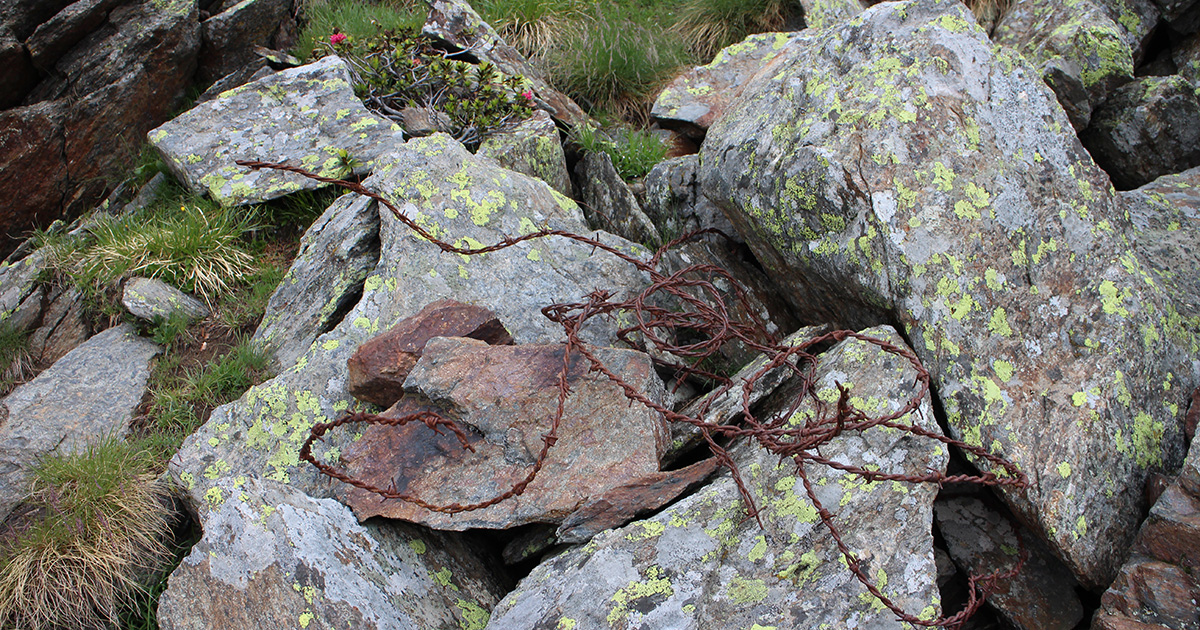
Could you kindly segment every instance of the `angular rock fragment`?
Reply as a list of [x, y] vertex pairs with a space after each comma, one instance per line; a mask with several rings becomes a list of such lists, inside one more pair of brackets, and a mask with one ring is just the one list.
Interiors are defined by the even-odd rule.
[[224, 205], [250, 204], [269, 200], [303, 189], [313, 189], [324, 185], [296, 174], [267, 170], [254, 171], [234, 164], [236, 159], [289, 162], [330, 178], [369, 173], [377, 158], [403, 144], [400, 127], [366, 109], [353, 92], [345, 63], [334, 55], [308, 65], [285, 70], [228, 92], [201, 104], [150, 132], [148, 137], [178, 180], [198, 195], [206, 193]]
[[377, 202], [350, 193], [339, 198], [306, 230], [292, 265], [270, 298], [263, 318], [252, 339], [271, 348], [276, 367], [290, 368], [312, 345], [318, 336], [336, 326], [345, 312], [351, 308], [362, 292], [364, 280], [379, 261], [379, 210]]
[[642, 210], [638, 200], [616, 170], [609, 155], [602, 152], [588, 152], [576, 166], [583, 198], [583, 208], [589, 224], [627, 239], [655, 247], [662, 243], [658, 230]]
[[92, 330], [84, 318], [84, 296], [74, 287], [52, 288], [44, 299], [45, 304], [42, 310], [38, 327], [29, 334], [27, 343], [31, 354], [44, 364], [52, 364], [89, 338]]
[[1132, 628], [1147, 630], [1188, 630], [1200, 624], [1200, 583], [1195, 570], [1200, 566], [1200, 439], [1193, 438], [1189, 454], [1175, 483], [1171, 484], [1155, 504], [1138, 534], [1131, 556], [1114, 582], [1101, 598], [1101, 608], [1097, 613], [1092, 626], [1095, 630], [1125, 630]]
[[697, 229], [714, 228], [718, 229], [737, 242], [742, 242], [733, 226], [717, 206], [708, 201], [701, 193], [699, 183], [696, 178], [699, 165], [699, 156], [694, 154], [667, 159], [654, 166], [645, 179], [646, 194], [645, 213], [668, 241], [678, 236]]
[[1124, 29], [1108, 16], [1106, 12], [1089, 0], [1027, 0], [1015, 4], [996, 26], [994, 36], [996, 42], [1018, 51], [1039, 68], [1045, 81], [1053, 90], [1077, 132], [1087, 127], [1094, 109], [1104, 103], [1109, 93], [1133, 78], [1134, 65], [1133, 52], [1126, 39]]
[[404, 382], [420, 357], [427, 342], [434, 337], [462, 337], [475, 339], [494, 345], [512, 344], [511, 336], [492, 312], [486, 309], [450, 300], [441, 300], [430, 304], [414, 315], [401, 321], [387, 331], [361, 345], [347, 361], [348, 379], [347, 390], [357, 398], [386, 408], [396, 403], [404, 393]]
[[571, 183], [558, 130], [552, 118], [544, 110], [536, 110], [533, 115], [513, 128], [491, 133], [480, 145], [477, 155], [493, 158], [506, 168], [538, 178], [550, 185], [552, 189], [564, 195], [571, 196]]
[[18, 387], [0, 402], [0, 522], [4, 519], [25, 493], [28, 471], [38, 457], [51, 452], [67, 453], [93, 440], [124, 433], [144, 393], [151, 359], [161, 351], [160, 346], [138, 336], [130, 325], [122, 324], [97, 335], [65, 355], [33, 380]]
[[136, 317], [149, 321], [159, 318], [168, 319], [173, 315], [178, 315], [189, 321], [199, 320], [209, 315], [208, 307], [202, 302], [179, 290], [159, 280], [139, 277], [135, 277], [127, 281], [123, 289], [122, 303], [128, 311]]
[[[587, 545], [575, 547], [539, 565], [493, 610], [489, 630], [568, 627], [589, 628], [670, 628], [678, 630], [767, 627], [790, 628], [906, 628], [847, 572], [834, 542], [808, 498], [794, 462], [744, 442], [732, 451], [747, 487], [758, 503], [762, 527], [747, 515], [736, 485], [728, 474], [650, 518], [598, 534]], [[818, 499], [832, 512], [847, 545], [855, 551], [874, 584], [913, 615], [932, 620], [939, 612], [931, 529], [934, 486], [865, 481], [836, 469], [804, 464]], [[837, 399], [836, 381], [849, 387], [871, 414], [898, 411], [916, 392], [912, 364], [865, 342], [851, 338], [820, 356], [815, 379], [819, 399]], [[900, 474], [919, 474], [944, 469], [948, 455], [940, 444], [902, 432], [876, 429], [839, 436], [820, 448], [823, 457]], [[938, 432], [927, 395], [917, 411], [900, 419]], [[863, 332], [902, 344], [893, 331], [883, 327]], [[816, 411], [808, 403], [797, 411], [801, 418]]]
[[564, 520], [555, 533], [557, 540], [562, 543], [583, 543], [604, 530], [620, 527], [642, 514], [657, 509], [703, 482], [719, 468], [715, 458], [710, 458], [678, 470], [658, 472], [636, 480], [632, 483], [614, 488], [597, 497], [587, 500]]
[[200, 83], [210, 83], [258, 59], [255, 46], [273, 47], [276, 35], [285, 24], [291, 21], [293, 0], [247, 0], [236, 3], [201, 23], [202, 42], [197, 73]]
[[1108, 585], [1134, 536], [1146, 477], [1171, 468], [1183, 458], [1181, 411], [1197, 381], [1191, 358], [1200, 348], [1194, 333], [1161, 287], [1147, 283], [1139, 256], [1125, 244], [1131, 227], [1103, 173], [1077, 142], [1061, 109], [1024, 59], [991, 43], [958, 2], [920, 0], [876, 5], [845, 26], [827, 29], [787, 47], [710, 132], [702, 149], [700, 178], [706, 195], [725, 210], [762, 263], [800, 317], [854, 327], [873, 322], [898, 321], [932, 377], [954, 436], [1008, 458], [1027, 474], [1033, 485], [1023, 492], [1007, 487], [1002, 494], [1023, 520], [1044, 536], [1086, 589]]
[[1181, 315], [1188, 318], [1200, 317], [1200, 216], [1200, 166], [1181, 173], [1163, 176], [1137, 189], [1119, 193], [1118, 197], [1129, 213], [1133, 228], [1132, 239], [1134, 248], [1145, 265], [1173, 302]]
[[502, 591], [502, 576], [484, 563], [479, 552], [454, 535], [431, 532], [405, 524], [373, 522], [360, 526], [346, 508], [334, 501], [313, 499], [283, 483], [243, 477], [223, 480], [206, 494], [211, 510], [203, 536], [171, 576], [170, 586], [160, 599], [157, 618], [162, 630], [206, 630], [212, 628], [371, 628], [405, 630], [481, 628]]
[[[657, 97], [650, 114], [664, 126], [677, 129], [693, 138], [702, 138], [708, 129], [737, 97], [746, 83], [778, 53], [780, 49], [799, 34], [795, 33], [765, 33], [749, 35], [745, 40], [721, 50], [709, 64], [691, 69], [673, 80]], [[858, 0], [846, 0], [856, 4]]]
[[[350, 476], [382, 489], [392, 488], [436, 505], [477, 503], [502, 494], [526, 477], [536, 460], [555, 415], [559, 397], [558, 376], [564, 360], [564, 345], [492, 346], [474, 339], [434, 338], [427, 345], [404, 385], [423, 399], [403, 399], [385, 414], [394, 417], [438, 408], [467, 432], [473, 452], [463, 449], [453, 434], [436, 435], [419, 422], [394, 428], [375, 424], [365, 429], [362, 438], [341, 453], [344, 469]], [[655, 411], [630, 401], [616, 384], [600, 373], [588, 374], [590, 366], [584, 357], [575, 353], [567, 379], [569, 392], [555, 442], [540, 472], [519, 497], [481, 509], [453, 514], [435, 512], [398, 499], [381, 500], [378, 495], [350, 485], [338, 485], [338, 495], [361, 520], [378, 515], [410, 521], [439, 529], [462, 530], [473, 528], [503, 529], [533, 523], [558, 523], [585, 501], [611, 489], [656, 473], [667, 435], [664, 419]], [[666, 395], [647, 355], [632, 350], [596, 349], [597, 356], [613, 373], [654, 402], [661, 403]]]
[[962, 497], [937, 502], [934, 507], [938, 528], [947, 544], [951, 556], [971, 575], [981, 575], [1008, 571], [1016, 565], [1021, 544], [1016, 538], [1021, 535], [1029, 555], [1019, 573], [988, 596], [988, 600], [1016, 630], [1072, 630], [1083, 618], [1083, 608], [1075, 591], [1077, 585], [1070, 572], [1026, 532], [1013, 531], [1011, 522], [976, 498]]
[[37, 280], [45, 265], [48, 252], [41, 250], [37, 250], [15, 263], [0, 263], [0, 322], [21, 330], [25, 330], [39, 319], [41, 309], [40, 300], [35, 312], [30, 313], [31, 308], [25, 306], [28, 301], [37, 291]]
[[1112, 93], [1105, 104], [1095, 112], [1091, 126], [1081, 134], [1080, 138], [1098, 163], [1108, 172], [1117, 188], [1124, 190], [1144, 185], [1159, 177], [1200, 166], [1200, 97], [1191, 83], [1178, 76], [1163, 77], [1144, 77]]

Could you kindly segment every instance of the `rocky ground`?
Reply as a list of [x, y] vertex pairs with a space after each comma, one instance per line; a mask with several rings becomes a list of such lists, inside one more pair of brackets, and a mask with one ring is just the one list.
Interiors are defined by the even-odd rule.
[[[377, 198], [347, 192], [310, 225], [253, 338], [271, 349], [277, 375], [216, 410], [170, 461], [168, 475], [203, 535], [171, 576], [157, 613], [162, 628], [901, 628], [955, 614], [969, 598], [968, 576], [1021, 570], [986, 589], [986, 605], [964, 628], [1200, 629], [1200, 448], [1194, 448], [1200, 343], [1196, 287], [1200, 192], [1200, 3], [1170, 0], [1024, 0], [983, 20], [952, 0], [804, 2], [806, 30], [754, 35], [673, 81], [652, 108], [660, 132], [699, 146], [698, 153], [669, 158], [633, 187], [620, 179], [607, 155], [564, 152], [560, 131], [587, 118], [572, 101], [537, 79], [534, 118], [490, 138], [474, 153], [444, 133], [417, 134], [361, 104], [340, 57], [280, 70], [253, 53], [253, 46], [286, 48], [290, 3], [248, 0], [219, 11], [184, 1], [91, 2], [19, 3], [0, 12], [3, 99], [0, 193], [10, 231], [95, 203], [85, 183], [116, 161], [105, 128], [148, 138], [181, 184], [231, 207], [259, 203], [323, 185], [297, 173], [239, 166], [235, 159], [283, 162], [331, 177], [354, 177]], [[0, 270], [0, 314], [27, 330], [52, 367], [0, 400], [0, 520], [19, 506], [35, 458], [129, 426], [159, 347], [126, 323], [89, 337], [77, 296], [39, 283], [46, 253], [24, 246]], [[436, 0], [425, 33], [512, 73], [537, 73], [461, 0]], [[181, 309], [203, 318], [205, 305], [159, 282], [128, 281], [124, 305], [137, 318]], [[223, 87], [168, 121], [182, 88], [175, 79], [196, 72]], [[692, 349], [731, 378], [727, 383], [666, 367]], [[655, 255], [659, 242], [697, 228], [720, 228], [730, 239], [707, 235]], [[136, 75], [112, 70], [130, 58], [149, 60]]]

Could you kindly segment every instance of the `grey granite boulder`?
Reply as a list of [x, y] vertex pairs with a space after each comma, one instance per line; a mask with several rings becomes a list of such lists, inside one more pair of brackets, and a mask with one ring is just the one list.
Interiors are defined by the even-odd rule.
[[1115, 186], [1124, 190], [1138, 187], [1164, 175], [1175, 173], [1200, 165], [1200, 97], [1195, 86], [1180, 76], [1144, 77], [1119, 89], [1094, 113], [1091, 126], [1081, 134], [1080, 138], [1096, 160], [1110, 175]]
[[43, 250], [37, 250], [15, 263], [0, 262], [0, 323], [19, 330], [27, 330], [36, 324], [40, 318], [43, 291], [39, 289], [37, 280], [45, 268], [47, 252]]
[[1015, 4], [997, 25], [993, 36], [996, 42], [1018, 51], [1039, 68], [1046, 83], [1051, 86], [1076, 130], [1087, 128], [1094, 109], [1104, 102], [1110, 92], [1133, 78], [1134, 63], [1133, 52], [1125, 36], [1125, 30], [1100, 7], [1089, 0], [1024, 0]]
[[[796, 34], [790, 33], [763, 33], [753, 35], [720, 51], [710, 63], [688, 70], [673, 80], [656, 98], [650, 114], [666, 127], [675, 128], [694, 138], [702, 138], [705, 132], [739, 94], [747, 81]], [[857, 0], [846, 0], [846, 4], [857, 4]]]
[[1193, 330], [1126, 243], [1132, 229], [1104, 173], [1090, 160], [1038, 71], [1006, 48], [995, 48], [959, 3], [937, 0], [876, 4], [852, 24], [811, 34], [790, 44], [710, 132], [702, 149], [700, 177], [704, 192], [727, 213], [801, 318], [858, 327], [874, 322], [897, 321], [930, 372], [952, 435], [1011, 460], [1029, 476], [1030, 488], [1004, 491], [1005, 499], [1052, 547], [1086, 588], [1098, 588], [1111, 580], [1134, 534], [1147, 475], [1179, 465], [1183, 452], [1180, 412], [1197, 380], [1191, 358], [1200, 348]]
[[151, 321], [157, 318], [169, 319], [175, 314], [189, 321], [195, 321], [208, 316], [209, 310], [205, 304], [180, 290], [156, 279], [136, 277], [128, 280], [123, 287], [122, 303], [129, 312], [140, 319]]
[[[516, 630], [564, 628], [688, 629], [731, 628], [907, 628], [847, 571], [833, 538], [822, 524], [791, 459], [781, 458], [748, 442], [734, 447], [733, 455], [749, 491], [759, 505], [762, 528], [748, 513], [729, 473], [650, 518], [598, 534], [586, 545], [573, 547], [537, 566], [494, 610], [487, 630]], [[846, 544], [857, 553], [874, 585], [913, 615], [932, 620], [940, 613], [931, 529], [934, 486], [867, 481], [833, 468], [803, 464], [817, 497], [834, 516]], [[818, 399], [837, 400], [836, 381], [851, 389], [862, 410], [872, 414], [897, 411], [918, 393], [910, 363], [861, 340], [846, 340], [820, 356], [814, 376]], [[948, 453], [939, 443], [898, 431], [873, 429], [841, 435], [819, 449], [828, 459], [900, 474], [921, 474], [944, 469]], [[927, 395], [916, 411], [900, 419], [935, 432], [939, 431]], [[882, 327], [864, 332], [894, 343], [903, 343], [892, 329]], [[804, 418], [816, 413], [810, 399], [792, 417]]]
[[454, 630], [481, 627], [503, 590], [499, 578], [464, 539], [391, 522], [376, 522], [360, 525], [343, 505], [331, 500], [316, 500], [283, 483], [240, 477], [221, 481], [207, 492], [212, 511], [205, 522], [205, 534], [171, 576], [169, 588], [160, 598], [157, 619], [163, 630], [185, 630], [275, 628], [368, 628], [378, 630]]
[[1200, 87], [1200, 33], [1197, 33], [1176, 45], [1172, 50], [1172, 57], [1177, 67], [1179, 75], [1188, 80], [1195, 86]]
[[291, 266], [270, 298], [265, 314], [252, 338], [271, 349], [277, 368], [291, 367], [311, 346], [317, 336], [332, 329], [361, 293], [363, 282], [379, 260], [379, 207], [375, 201], [355, 195], [346, 195], [339, 198], [310, 226], [301, 239], [300, 248]]
[[544, 110], [536, 110], [532, 116], [512, 128], [491, 133], [480, 145], [477, 155], [493, 158], [504, 167], [543, 180], [559, 193], [570, 196], [571, 192], [571, 182], [558, 130], [552, 118]]
[[254, 171], [234, 164], [237, 159], [290, 163], [329, 177], [366, 174], [379, 156], [402, 144], [402, 133], [398, 125], [367, 110], [354, 94], [346, 64], [334, 55], [308, 65], [285, 70], [224, 93], [151, 131], [147, 136], [179, 181], [196, 194], [208, 194], [224, 205], [248, 204], [270, 200], [298, 190], [318, 188], [322, 184], [298, 175], [276, 171]]
[[97, 335], [67, 354], [33, 380], [18, 387], [0, 402], [0, 522], [24, 496], [30, 466], [42, 455], [53, 452], [68, 453], [92, 440], [123, 434], [145, 392], [151, 359], [162, 350], [157, 344], [137, 336], [131, 325], [122, 324]]

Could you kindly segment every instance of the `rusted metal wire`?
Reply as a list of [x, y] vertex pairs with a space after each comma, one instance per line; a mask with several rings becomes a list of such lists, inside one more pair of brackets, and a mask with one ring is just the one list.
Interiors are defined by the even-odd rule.
[[[904, 421], [903, 417], [917, 413], [929, 390], [930, 376], [911, 349], [850, 330], [835, 330], [793, 346], [781, 343], [751, 314], [748, 321], [735, 321], [726, 302], [711, 280], [715, 275], [727, 279], [744, 313], [753, 314], [744, 290], [726, 270], [710, 265], [692, 265], [667, 276], [656, 268], [667, 250], [707, 234], [722, 234], [714, 229], [697, 230], [666, 243], [648, 261], [629, 255], [597, 239], [561, 230], [544, 229], [479, 247], [462, 247], [437, 239], [382, 196], [355, 182], [323, 177], [291, 165], [238, 160], [241, 166], [289, 171], [377, 200], [407, 227], [446, 253], [476, 255], [501, 250], [523, 242], [557, 235], [615, 256], [649, 275], [651, 284], [631, 299], [615, 300], [613, 291], [593, 290], [582, 302], [553, 304], [542, 308], [543, 315], [563, 328], [566, 338], [562, 369], [558, 376], [558, 409], [542, 439], [543, 446], [525, 478], [508, 490], [482, 502], [467, 504], [436, 505], [392, 488], [381, 488], [354, 478], [314, 457], [312, 445], [332, 430], [350, 424], [402, 425], [419, 421], [440, 435], [443, 428], [455, 434], [463, 448], [474, 452], [466, 432], [453, 421], [428, 410], [395, 418], [366, 413], [349, 413], [332, 422], [315, 424], [299, 455], [325, 475], [388, 499], [402, 500], [436, 512], [454, 513], [483, 509], [522, 494], [542, 468], [555, 441], [570, 391], [567, 375], [573, 353], [583, 357], [591, 368], [621, 388], [626, 397], [662, 414], [670, 422], [684, 422], [698, 428], [717, 461], [729, 470], [750, 516], [759, 519], [759, 510], [724, 442], [742, 437], [771, 452], [793, 460], [807, 495], [857, 580], [900, 620], [921, 627], [957, 628], [978, 610], [988, 594], [1020, 571], [1027, 554], [1022, 542], [1020, 559], [1010, 570], [970, 578], [968, 601], [956, 615], [923, 620], [903, 610], [874, 585], [852, 549], [846, 543], [832, 513], [818, 499], [804, 465], [820, 465], [873, 481], [892, 481], [919, 484], [970, 483], [987, 486], [1029, 487], [1026, 476], [1013, 463], [984, 449]], [[578, 334], [588, 321], [599, 316], [614, 316], [619, 312], [631, 313], [635, 323], [617, 331], [617, 338], [635, 348], [656, 350], [656, 362], [675, 368], [679, 377], [698, 377], [716, 383], [710, 402], [736, 387], [732, 380], [699, 367], [700, 362], [734, 340], [767, 356], [768, 362], [741, 383], [741, 423], [717, 424], [704, 419], [709, 406], [703, 404], [695, 415], [686, 415], [659, 404], [609, 370]], [[849, 390], [839, 383], [837, 405], [828, 405], [817, 399], [814, 378], [817, 349], [848, 339], [857, 339], [910, 362], [915, 374], [915, 392], [897, 412], [872, 417], [850, 403]], [[891, 474], [825, 458], [819, 450], [844, 432], [860, 432], [877, 427], [890, 428], [956, 448], [987, 462], [994, 472], [954, 475], [933, 471], [916, 475]], [[757, 418], [750, 406], [752, 388], [759, 379], [776, 369], [791, 369], [802, 389], [789, 409], [768, 419]], [[814, 402], [814, 416], [794, 425], [792, 418], [806, 399]], [[679, 345], [676, 334], [687, 330], [700, 341]], [[667, 362], [663, 357], [679, 357], [679, 362]]]

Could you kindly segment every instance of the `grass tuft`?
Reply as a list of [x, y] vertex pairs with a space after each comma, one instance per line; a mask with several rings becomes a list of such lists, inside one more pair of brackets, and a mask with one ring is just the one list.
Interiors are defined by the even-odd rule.
[[557, 43], [570, 22], [584, 18], [586, 5], [582, 0], [481, 0], [476, 7], [481, 15], [499, 34], [507, 43], [518, 49], [526, 58], [536, 61], [542, 58], [544, 52]]
[[644, 118], [650, 102], [689, 60], [683, 41], [676, 35], [649, 25], [640, 11], [614, 4], [602, 13], [597, 9], [593, 17], [573, 22], [564, 32], [561, 42], [545, 54], [544, 61], [548, 78], [552, 84], [589, 110], [604, 109], [621, 114], [627, 118]]
[[6, 395], [15, 387], [24, 382], [32, 375], [34, 370], [33, 359], [29, 351], [28, 334], [24, 331], [16, 329], [4, 323], [0, 323], [0, 396]]
[[30, 497], [15, 529], [7, 530], [0, 544], [0, 626], [32, 629], [106, 626], [142, 588], [139, 578], [155, 568], [167, 555], [165, 543], [170, 527], [170, 513], [163, 503], [165, 491], [150, 471], [150, 456], [116, 438], [109, 438], [70, 455], [50, 455], [41, 459], [34, 470]]
[[420, 29], [424, 23], [429, 9], [419, 0], [406, 2], [396, 1], [373, 3], [362, 0], [309, 0], [301, 10], [304, 25], [293, 53], [300, 60], [309, 60], [315, 50], [320, 50], [323, 44], [328, 44], [330, 36], [337, 31], [355, 39], [366, 39], [374, 35], [379, 29], [402, 30]]
[[782, 27], [793, 12], [799, 10], [799, 3], [794, 0], [684, 0], [678, 10], [678, 18], [672, 29], [685, 39], [689, 48], [696, 58], [705, 63], [713, 58], [718, 51], [745, 38], [752, 33], [777, 30]]
[[618, 130], [610, 137], [603, 132], [588, 125], [579, 125], [571, 135], [585, 151], [608, 153], [616, 170], [624, 180], [629, 181], [643, 177], [666, 156], [667, 148], [658, 137], [647, 131], [624, 129]]

